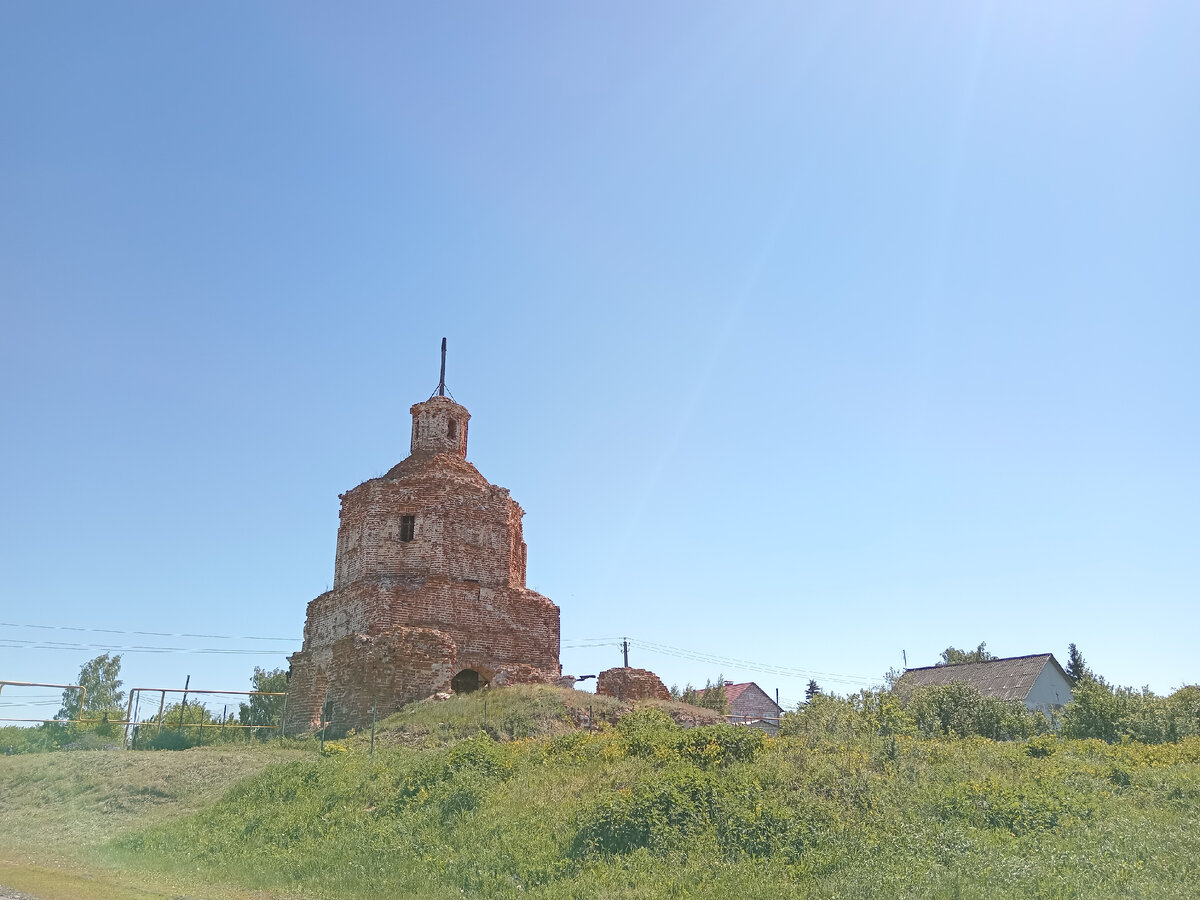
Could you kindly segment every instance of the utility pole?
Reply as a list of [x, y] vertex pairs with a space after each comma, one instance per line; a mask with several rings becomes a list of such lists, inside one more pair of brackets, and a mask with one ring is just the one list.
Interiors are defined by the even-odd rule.
[[629, 643], [627, 638], [622, 641], [624, 664], [624, 668], [629, 668]]

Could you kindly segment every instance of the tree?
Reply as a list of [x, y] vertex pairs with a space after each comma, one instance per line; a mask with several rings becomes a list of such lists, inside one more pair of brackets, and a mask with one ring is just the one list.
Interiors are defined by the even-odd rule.
[[[260, 694], [249, 697], [249, 702], [239, 704], [239, 723], [243, 725], [264, 726], [277, 726], [282, 715], [284, 696], [265, 696]], [[287, 690], [287, 672], [279, 668], [268, 670], [256, 666], [251, 680], [253, 692], [281, 693]]]
[[813, 698], [821, 693], [821, 689], [815, 679], [810, 679], [805, 692], [805, 698], [806, 702], [811, 702]]
[[725, 690], [725, 681], [722, 675], [718, 675], [715, 684], [711, 681], [707, 681], [704, 689], [697, 691], [688, 685], [683, 694], [683, 702], [710, 709], [723, 714], [727, 712], [728, 702]]
[[983, 697], [978, 688], [973, 685], [958, 681], [942, 685], [927, 685], [916, 688], [908, 699], [906, 712], [912, 717], [919, 733], [927, 737], [965, 737], [976, 735], [996, 740], [1009, 740], [1027, 737], [1050, 730], [1050, 723], [1041, 712], [1027, 710], [1021, 701], [1008, 701]]
[[995, 655], [985, 650], [986, 642], [981, 642], [974, 651], [964, 651], [951, 646], [947, 647], [941, 654], [941, 660], [936, 665], [942, 666], [981, 662], [997, 659]]
[[80, 691], [73, 689], [64, 690], [62, 696], [63, 705], [55, 717], [59, 719], [101, 718], [115, 718], [111, 714], [114, 710], [118, 712], [117, 719], [122, 718], [124, 711], [122, 707], [126, 694], [119, 689], [123, 682], [118, 678], [121, 661], [121, 655], [111, 656], [105, 653], [85, 663], [77, 676], [77, 683], [84, 688], [82, 709], [80, 705]]
[[1083, 679], [1090, 676], [1090, 672], [1087, 668], [1085, 659], [1078, 649], [1075, 643], [1070, 643], [1068, 649], [1068, 659], [1065, 671], [1072, 684], [1077, 684]]

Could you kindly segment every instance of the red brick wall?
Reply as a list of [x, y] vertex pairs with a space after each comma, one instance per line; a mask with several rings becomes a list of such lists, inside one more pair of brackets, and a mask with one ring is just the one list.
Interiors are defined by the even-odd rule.
[[[525, 513], [505, 489], [490, 485], [470, 463], [448, 455], [418, 458], [411, 457], [382, 478], [367, 481], [342, 496], [334, 579], [334, 588], [373, 575], [438, 575], [494, 585], [525, 586], [525, 549], [521, 519]], [[414, 540], [401, 542], [401, 517], [409, 514], [415, 518]]]
[[404, 704], [450, 688], [450, 681], [455, 672], [455, 645], [447, 634], [433, 629], [413, 628], [398, 628], [389, 632], [373, 635], [348, 635], [333, 644], [328, 679], [328, 698], [332, 703], [332, 722], [339, 731], [347, 727], [358, 727], [371, 720], [373, 702], [377, 704], [377, 717], [382, 718], [394, 712]]
[[773, 698], [755, 684], [751, 683], [730, 705], [729, 712], [732, 716], [754, 718], [768, 718], [775, 720], [779, 717], [780, 711]]
[[632, 668], [615, 668], [603, 671], [599, 675], [597, 679], [596, 693], [625, 700], [652, 699], [670, 700], [670, 693], [658, 676], [647, 669]]
[[[780, 710], [771, 696], [754, 683], [750, 683], [729, 705], [730, 722], [734, 724], [747, 724], [771, 734], [777, 734], [780, 722]], [[758, 723], [753, 720], [763, 720]]]
[[[296, 731], [315, 726], [326, 687], [355, 726], [370, 720], [370, 691], [389, 708], [444, 689], [459, 669], [473, 668], [488, 680], [503, 670], [502, 680], [550, 681], [559, 676], [559, 610], [549, 599], [526, 588], [526, 551], [521, 522], [524, 513], [506, 489], [492, 485], [465, 459], [468, 412], [453, 401], [437, 397], [412, 407], [414, 420], [412, 454], [380, 478], [370, 479], [342, 496], [333, 589], [309, 602], [302, 650], [292, 656], [286, 729]], [[415, 629], [438, 632], [447, 643], [425, 638], [419, 651], [413, 640], [388, 637]], [[413, 540], [401, 541], [403, 516], [415, 517]], [[358, 677], [349, 670], [366, 664], [372, 674]]]

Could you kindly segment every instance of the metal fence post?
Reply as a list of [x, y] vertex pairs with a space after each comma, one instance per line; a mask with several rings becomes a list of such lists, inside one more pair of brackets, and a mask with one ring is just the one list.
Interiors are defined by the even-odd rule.
[[326, 688], [321, 709], [321, 726], [320, 749], [323, 754], [327, 726], [328, 722], [327, 714], [328, 706], [328, 688]]
[[185, 682], [185, 688], [183, 693], [178, 731], [182, 734], [184, 719], [186, 708], [187, 692], [190, 685], [190, 675], [187, 675]]
[[373, 696], [371, 730], [369, 755], [373, 756], [375, 740], [377, 705], [377, 698]]

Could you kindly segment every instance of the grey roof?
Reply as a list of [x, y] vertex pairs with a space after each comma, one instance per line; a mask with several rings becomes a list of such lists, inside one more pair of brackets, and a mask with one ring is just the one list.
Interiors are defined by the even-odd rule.
[[1025, 700], [1038, 676], [1047, 664], [1053, 665], [1066, 680], [1066, 675], [1051, 653], [976, 662], [907, 669], [896, 686], [903, 688], [930, 685], [942, 685], [958, 681], [975, 685], [984, 697], [1006, 700]]

